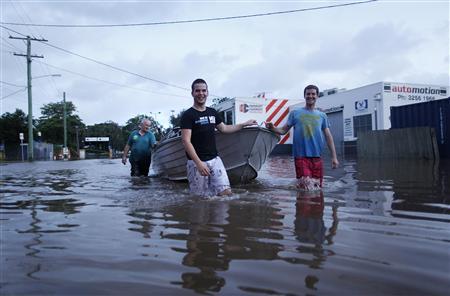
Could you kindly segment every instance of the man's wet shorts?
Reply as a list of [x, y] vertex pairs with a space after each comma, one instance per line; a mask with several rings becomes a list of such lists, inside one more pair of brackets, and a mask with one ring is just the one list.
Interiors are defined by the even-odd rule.
[[187, 172], [190, 189], [191, 194], [202, 196], [214, 196], [230, 188], [230, 185], [226, 170], [220, 157], [215, 157], [215, 158], [204, 162], [208, 167], [210, 171], [211, 176], [202, 176], [198, 170], [193, 160], [188, 160], [187, 165]]
[[307, 180], [316, 181], [318, 186], [322, 187], [323, 179], [323, 160], [319, 157], [295, 157], [295, 165], [296, 175], [297, 179], [302, 180]]

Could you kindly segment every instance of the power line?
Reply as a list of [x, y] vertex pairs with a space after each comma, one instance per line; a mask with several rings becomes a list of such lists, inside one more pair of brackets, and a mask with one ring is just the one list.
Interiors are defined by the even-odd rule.
[[161, 84], [172, 87], [184, 90], [190, 91], [190, 89], [184, 87], [169, 83], [159, 80], [152, 78], [133, 72], [124, 69], [111, 65], [105, 63], [76, 53], [62, 48], [52, 44], [48, 43], [42, 43], [44, 44], [51, 47], [62, 51], [79, 57], [90, 61], [113, 69], [122, 72], [142, 78], [148, 80]]
[[[155, 79], [136, 73], [127, 70], [111, 65], [105, 63], [76, 53], [62, 48], [47, 42], [40, 42], [43, 44], [59, 50], [79, 57], [90, 61], [113, 69], [122, 72], [132, 75], [164, 85], [180, 89], [190, 91], [190, 89], [180, 86]], [[7, 30], [23, 36], [25, 36], [25, 35], [12, 29], [6, 27], [0, 24], [0, 28], [1, 27]]]
[[[30, 23], [34, 22], [32, 20], [23, 7], [20, 2], [16, 2], [16, 4], [18, 5], [14, 5], [13, 0], [10, 0], [11, 4], [22, 21], [23, 21], [22, 13]], [[45, 96], [50, 97], [48, 90], [48, 84], [45, 84], [44, 88], [39, 88], [39, 91], [42, 92]], [[34, 35], [33, 31], [37, 32], [37, 35], [40, 35], [43, 40], [43, 35], [39, 30], [39, 29], [35, 27], [35, 28], [30, 27], [29, 30], [30, 31], [32, 35]], [[50, 81], [56, 92], [56, 93], [60, 94], [61, 92], [57, 87], [54, 81], [54, 77], [50, 77]], [[39, 64], [44, 73], [50, 75], [50, 71], [48, 67], [46, 69], [43, 64]], [[17, 6], [19, 9], [15, 8]]]
[[[62, 51], [79, 57], [98, 64], [111, 68], [115, 70], [142, 78], [148, 80], [168, 86], [176, 88], [187, 91], [191, 92], [191, 89], [180, 86], [162, 81], [151, 78], [143, 75], [126, 70], [112, 65], [107, 64], [103, 62], [87, 57], [81, 55], [73, 52], [51, 44], [48, 42], [42, 42], [44, 41], [40, 42], [45, 45], [49, 46]], [[26, 37], [26, 35], [2, 25], [0, 25], [0, 27], [4, 29], [15, 33]], [[212, 97], [224, 97], [210, 93], [209, 96]]]
[[0, 81], [0, 83], [12, 86], [19, 87], [24, 88], [22, 87], [26, 87], [28, 86], [20, 85], [15, 84], [2, 81]]
[[167, 93], [157, 92], [152, 91], [144, 89], [133, 87], [126, 85], [114, 82], [101, 79], [90, 76], [80, 73], [66, 69], [49, 64], [44, 62], [38, 61], [37, 62], [56, 69], [70, 73], [76, 75], [89, 79], [117, 86], [136, 90], [154, 94], [172, 96], [185, 98], [186, 96]]
[[317, 10], [327, 9], [348, 6], [369, 3], [379, 1], [377, 0], [369, 0], [367, 1], [353, 2], [347, 3], [316, 7], [282, 11], [278, 11], [265, 13], [261, 13], [245, 15], [231, 16], [211, 18], [200, 19], [184, 20], [175, 21], [155, 22], [135, 23], [123, 24], [109, 24], [87, 25], [59, 24], [44, 24], [26, 23], [4, 22], [0, 22], [0, 24], [7, 25], [23, 26], [46, 27], [69, 28], [94, 28], [117, 27], [129, 27], [144, 26], [167, 25], [179, 24], [194, 23], [202, 22], [219, 21], [250, 18], [268, 16], [294, 13]]
[[21, 89], [7, 95], [1, 98], [0, 99], [1, 100], [5, 99], [16, 94], [17, 93], [24, 91], [29, 87], [25, 87]]
[[20, 50], [22, 49], [20, 49], [9, 42], [6, 38], [2, 37], [0, 38], [2, 39], [4, 44], [1, 44], [4, 46], [5, 44], [9, 46], [9, 47], [13, 49], [21, 51]]

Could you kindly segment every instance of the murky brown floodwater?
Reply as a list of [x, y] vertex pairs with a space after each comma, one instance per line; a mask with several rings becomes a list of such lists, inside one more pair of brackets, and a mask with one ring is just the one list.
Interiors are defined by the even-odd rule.
[[292, 160], [288, 156], [270, 158], [256, 182], [234, 188], [235, 196], [225, 199], [202, 199], [189, 196], [186, 183], [176, 183], [158, 179], [130, 179], [128, 169], [117, 160], [98, 160], [18, 163], [1, 166], [1, 260], [0, 295], [153, 295], [209, 293], [219, 292], [226, 295], [318, 295], [329, 294], [352, 295], [446, 295], [450, 289], [450, 163], [442, 161], [438, 164], [414, 161], [343, 161], [340, 169], [331, 171], [327, 162], [324, 192], [306, 193], [296, 192]]

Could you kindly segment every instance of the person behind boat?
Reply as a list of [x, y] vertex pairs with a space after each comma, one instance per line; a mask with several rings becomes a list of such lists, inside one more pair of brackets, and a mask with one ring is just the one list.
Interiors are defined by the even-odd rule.
[[192, 95], [194, 102], [193, 106], [184, 112], [181, 118], [181, 130], [182, 140], [186, 153], [188, 159], [187, 164], [187, 175], [191, 194], [203, 196], [224, 195], [230, 195], [232, 194], [228, 177], [226, 170], [216, 148], [215, 127], [222, 133], [232, 133], [241, 130], [243, 127], [258, 124], [252, 119], [240, 124], [234, 125], [225, 125], [222, 119], [216, 110], [205, 105], [208, 95], [208, 87], [206, 81], [202, 79], [195, 79], [191, 85]]
[[305, 107], [292, 110], [285, 125], [281, 127], [276, 127], [270, 122], [266, 122], [266, 128], [280, 134], [285, 134], [289, 131], [291, 127], [294, 127], [293, 148], [293, 154], [295, 161], [296, 176], [298, 181], [298, 187], [302, 189], [310, 190], [321, 189], [323, 181], [323, 162], [321, 158], [323, 148], [324, 136], [331, 155], [331, 166], [333, 169], [338, 167], [339, 163], [337, 157], [333, 137], [329, 128], [329, 122], [326, 114], [316, 109], [315, 105], [318, 98], [319, 90], [317, 86], [313, 85], [309, 85], [304, 88]]
[[136, 130], [131, 133], [125, 146], [122, 158], [122, 162], [125, 166], [127, 160], [127, 156], [130, 149], [131, 149], [131, 154], [129, 159], [131, 166], [131, 170], [130, 172], [131, 176], [148, 176], [151, 159], [151, 149], [156, 143], [156, 139], [154, 134], [149, 130], [151, 123], [149, 119], [143, 118], [139, 124], [139, 130]]

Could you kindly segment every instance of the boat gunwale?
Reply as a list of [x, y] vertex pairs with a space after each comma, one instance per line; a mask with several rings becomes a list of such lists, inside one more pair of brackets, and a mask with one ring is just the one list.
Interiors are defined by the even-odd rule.
[[[158, 175], [167, 179], [176, 181], [179, 180], [186, 180], [188, 176], [172, 175], [171, 170], [181, 169], [186, 166], [181, 164], [175, 164], [186, 157], [183, 145], [178, 146], [182, 136], [175, 136], [167, 139], [164, 139], [157, 144], [152, 153], [154, 157], [158, 154], [166, 154], [157, 158], [159, 159], [152, 161], [152, 165], [158, 167]], [[262, 126], [252, 126], [248, 127], [245, 127], [237, 132], [249, 133], [256, 132], [255, 136], [251, 139], [252, 143], [247, 145], [249, 154], [243, 156], [240, 161], [236, 162], [231, 166], [226, 167], [227, 172], [241, 168], [240, 175], [232, 176], [231, 178], [248, 181], [257, 177], [258, 175], [258, 171], [254, 165], [250, 161], [255, 150], [255, 146], [260, 138], [269, 136], [274, 137], [279, 141], [280, 137], [279, 135]], [[272, 150], [275, 145], [271, 144], [272, 147], [267, 147], [264, 145], [264, 153], [265, 157], [259, 157], [259, 161], [262, 166], [271, 152], [267, 153], [269, 149]], [[255, 176], [249, 179], [242, 177], [247, 174], [242, 175], [246, 168], [251, 169]], [[224, 156], [219, 150], [219, 154], [222, 159], [228, 159], [233, 153], [228, 152]], [[230, 134], [222, 133], [216, 130], [215, 135], [233, 136]], [[170, 159], [170, 157], [176, 155], [180, 155], [174, 159]], [[167, 167], [167, 164], [172, 164], [172, 167]], [[174, 147], [176, 151], [170, 152]], [[263, 139], [263, 144], [267, 143]], [[177, 146], [182, 147], [177, 149], [176, 150]], [[164, 153], [169, 150], [170, 153]]]

